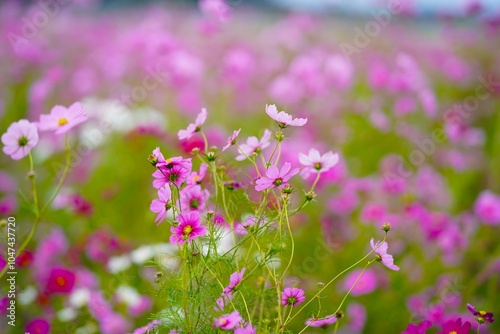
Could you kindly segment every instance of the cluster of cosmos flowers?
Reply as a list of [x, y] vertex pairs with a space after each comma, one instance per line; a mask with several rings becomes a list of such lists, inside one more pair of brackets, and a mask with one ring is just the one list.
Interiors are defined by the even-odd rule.
[[[491, 50], [498, 49], [499, 19], [480, 15], [474, 25], [455, 26], [448, 17], [432, 38], [395, 19], [357, 53], [347, 57], [338, 45], [355, 42], [341, 32], [344, 23], [298, 13], [276, 14], [276, 20], [266, 20], [251, 11], [239, 17], [246, 4], [236, 1], [202, 0], [197, 13], [154, 6], [139, 10], [137, 15], [94, 15], [92, 1], [74, 1], [60, 7], [54, 17], [36, 2], [26, 7], [15, 1], [0, 4], [0, 29], [8, 38], [0, 40], [0, 60], [13, 66], [0, 66], [0, 83], [6, 92], [0, 98], [1, 167], [0, 178], [0, 230], [7, 235], [6, 217], [16, 217], [17, 330], [33, 333], [102, 333], [106, 334], [214, 331], [233, 333], [290, 332], [319, 332], [494, 333], [499, 329], [494, 317], [500, 267], [497, 243], [500, 220], [500, 194], [498, 128], [500, 61]], [[5, 291], [0, 291], [0, 317], [7, 317], [10, 300]], [[8, 259], [7, 245], [0, 241], [0, 270], [6, 271]], [[43, 12], [50, 17], [45, 26], [36, 25]], [[0, 333], [13, 330], [0, 320]], [[152, 178], [143, 160], [149, 154]], [[24, 36], [33, 26], [37, 36]]]

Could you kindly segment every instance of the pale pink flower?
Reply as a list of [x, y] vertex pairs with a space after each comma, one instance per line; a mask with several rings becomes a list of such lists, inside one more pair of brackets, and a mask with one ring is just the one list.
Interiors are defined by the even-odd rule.
[[150, 205], [150, 210], [155, 213], [157, 213], [157, 216], [155, 220], [159, 225], [166, 217], [167, 213], [172, 207], [171, 195], [171, 191], [170, 186], [166, 185], [158, 189], [158, 199], [153, 200]]
[[4, 145], [3, 150], [4, 154], [10, 155], [13, 160], [18, 160], [28, 155], [32, 148], [34, 148], [38, 143], [39, 137], [37, 127], [34, 123], [31, 123], [27, 120], [23, 119], [13, 123], [8, 127], [7, 132], [2, 135], [1, 140]]
[[243, 278], [246, 268], [243, 268], [240, 272], [236, 272], [230, 275], [230, 282], [228, 286], [223, 289], [223, 294], [228, 294], [235, 290], [237, 287], [241, 282]]
[[204, 177], [205, 177], [207, 169], [208, 169], [208, 165], [204, 163], [202, 163], [200, 167], [200, 168], [199, 172], [191, 172], [190, 176], [187, 178], [186, 183], [188, 185], [193, 185], [200, 184]]
[[253, 136], [248, 138], [245, 144], [241, 144], [239, 152], [243, 153], [234, 158], [238, 161], [242, 161], [249, 157], [254, 153], [257, 154], [261, 153], [262, 150], [266, 148], [270, 145], [270, 140], [272, 132], [266, 129], [260, 141], [257, 137]]
[[257, 333], [257, 329], [252, 327], [251, 323], [250, 325], [249, 323], [246, 327], [242, 327], [238, 328], [235, 329], [234, 334], [255, 334]]
[[44, 114], [40, 116], [40, 120], [38, 124], [39, 131], [54, 131], [55, 134], [64, 134], [74, 127], [82, 123], [88, 119], [84, 106], [78, 102], [74, 102], [71, 106], [67, 108], [63, 106], [57, 105], [52, 108], [49, 115]]
[[337, 317], [334, 315], [330, 315], [322, 318], [309, 318], [306, 322], [305, 324], [308, 326], [313, 327], [322, 327], [330, 325], [336, 322], [337, 321]]
[[179, 140], [183, 140], [191, 138], [194, 134], [195, 133], [200, 131], [202, 126], [206, 120], [207, 116], [207, 112], [206, 108], [203, 108], [201, 112], [198, 115], [195, 121], [195, 123], [190, 123], [187, 128], [186, 130], [179, 130], [178, 132], [178, 136]]
[[213, 326], [216, 328], [220, 328], [226, 330], [232, 330], [239, 326], [240, 322], [243, 320], [241, 316], [238, 311], [235, 311], [230, 314], [226, 314], [221, 316], [220, 317], [215, 319], [214, 322]]
[[477, 216], [483, 221], [487, 224], [492, 225], [496, 225], [500, 224], [500, 196], [494, 194], [493, 192], [486, 190], [481, 193], [477, 199], [474, 206], [474, 211]]
[[193, 186], [188, 186], [181, 190], [180, 192], [181, 208], [183, 212], [197, 211], [202, 212], [206, 210], [205, 201], [209, 198], [210, 194], [209, 194], [208, 190], [203, 190], [200, 185], [191, 185]]
[[289, 162], [285, 162], [283, 166], [280, 171], [276, 166], [270, 166], [266, 173], [266, 177], [262, 177], [256, 181], [256, 188], [255, 186], [256, 191], [261, 191], [266, 189], [275, 188], [280, 188], [286, 185], [290, 178], [299, 173], [299, 169], [295, 168], [291, 170], [291, 165]]
[[227, 139], [227, 145], [224, 146], [222, 150], [223, 151], [224, 151], [231, 146], [236, 144], [236, 139], [238, 136], [241, 130], [241, 128], [237, 130], [234, 130], [232, 135]]
[[336, 165], [339, 161], [339, 155], [330, 151], [322, 155], [317, 150], [313, 148], [309, 150], [308, 156], [302, 153], [298, 153], [299, 161], [302, 165], [307, 166], [301, 172], [301, 174], [304, 179], [308, 178], [311, 173], [321, 173], [325, 172], [329, 170]]
[[279, 127], [284, 128], [287, 126], [302, 126], [306, 124], [307, 122], [307, 118], [297, 118], [293, 119], [291, 115], [288, 114], [283, 111], [279, 112], [278, 111], [275, 105], [266, 105], [266, 112], [271, 118], [277, 122]]
[[398, 266], [394, 265], [394, 260], [392, 255], [388, 254], [387, 253], [388, 249], [388, 245], [387, 242], [380, 243], [380, 241], [378, 241], [374, 245], [374, 239], [373, 237], [370, 241], [371, 248], [374, 250], [377, 255], [377, 260], [381, 262], [387, 267], [392, 270], [397, 271], [399, 271], [400, 268]]

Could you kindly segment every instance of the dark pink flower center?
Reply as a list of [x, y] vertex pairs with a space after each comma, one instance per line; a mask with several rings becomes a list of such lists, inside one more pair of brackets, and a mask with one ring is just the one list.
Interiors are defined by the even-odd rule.
[[283, 183], [283, 182], [282, 178], [278, 178], [274, 180], [273, 184], [277, 187], [282, 185]]

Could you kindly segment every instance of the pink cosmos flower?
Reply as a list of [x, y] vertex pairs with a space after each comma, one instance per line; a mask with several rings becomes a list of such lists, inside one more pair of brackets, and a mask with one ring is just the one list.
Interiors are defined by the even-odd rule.
[[250, 325], [249, 323], [246, 327], [242, 327], [235, 329], [234, 334], [255, 334], [257, 333], [257, 329], [252, 327], [251, 323]]
[[155, 213], [157, 213], [157, 216], [155, 220], [159, 225], [166, 217], [167, 213], [172, 207], [171, 194], [171, 188], [167, 185], [158, 189], [158, 199], [153, 200], [150, 205], [150, 210]]
[[500, 197], [490, 191], [486, 190], [480, 194], [475, 203], [474, 208], [475, 214], [483, 221], [487, 224], [491, 225], [495, 225], [500, 224]]
[[283, 292], [282, 295], [282, 305], [284, 306], [288, 305], [296, 307], [297, 306], [304, 302], [306, 298], [303, 290], [299, 288], [292, 288], [286, 287]]
[[170, 183], [174, 184], [179, 188], [185, 180], [186, 181], [189, 176], [191, 172], [192, 167], [192, 163], [191, 158], [185, 159], [179, 156], [179, 157], [170, 158], [165, 161], [165, 165], [159, 165], [157, 170], [152, 174], [155, 179], [152, 186], [158, 189]]
[[339, 160], [339, 155], [330, 151], [322, 155], [315, 149], [311, 148], [309, 151], [308, 155], [302, 154], [304, 153], [299, 153], [299, 161], [302, 165], [307, 166], [301, 172], [302, 178], [307, 179], [311, 173], [321, 173], [325, 172], [329, 170], [337, 164]]
[[187, 128], [186, 130], [179, 130], [178, 132], [178, 136], [179, 140], [183, 140], [191, 138], [194, 134], [195, 133], [200, 131], [202, 126], [206, 120], [207, 116], [207, 111], [204, 107], [201, 112], [198, 115], [195, 121], [195, 123], [190, 123]]
[[36, 318], [31, 321], [25, 328], [26, 332], [30, 333], [43, 334], [49, 334], [50, 332], [50, 325], [48, 321], [44, 319], [38, 318]]
[[39, 137], [37, 127], [34, 123], [31, 123], [27, 120], [23, 119], [13, 123], [8, 128], [6, 132], [2, 135], [1, 140], [4, 145], [3, 151], [6, 155], [10, 155], [13, 160], [18, 160], [26, 156], [38, 143]]
[[235, 311], [230, 314], [226, 314], [221, 316], [220, 317], [215, 319], [214, 322], [213, 326], [216, 328], [220, 328], [224, 330], [232, 330], [236, 328], [240, 323], [243, 320], [241, 316], [238, 311]]
[[161, 321], [159, 320], [154, 320], [142, 327], [138, 328], [134, 330], [133, 334], [145, 334], [154, 330], [157, 326], [161, 324]]
[[187, 179], [186, 182], [187, 185], [191, 185], [200, 184], [204, 177], [205, 177], [207, 169], [208, 169], [208, 165], [204, 163], [202, 163], [200, 167], [200, 168], [199, 172], [191, 172], [191, 173]]
[[201, 212], [205, 211], [206, 207], [205, 205], [206, 199], [208, 199], [210, 195], [208, 190], [204, 190], [198, 185], [192, 185], [194, 186], [189, 186], [180, 191], [181, 208], [183, 212], [197, 211]]
[[207, 231], [205, 226], [201, 225], [201, 219], [200, 215], [198, 211], [192, 211], [188, 213], [179, 213], [178, 219], [179, 225], [171, 227], [171, 232], [173, 233], [170, 238], [171, 243], [181, 244], [185, 242], [190, 242], [196, 238], [205, 235]]
[[230, 8], [226, 2], [222, 0], [200, 0], [199, 3], [199, 7], [201, 11], [207, 19], [213, 22], [218, 24], [222, 24], [228, 21], [231, 13]]
[[50, 272], [48, 280], [46, 284], [46, 291], [51, 294], [54, 293], [59, 293], [66, 294], [70, 293], [73, 289], [75, 282], [75, 275], [73, 272], [63, 268], [55, 268]]
[[235, 290], [237, 287], [241, 282], [246, 269], [247, 268], [243, 268], [240, 272], [236, 272], [230, 275], [230, 284], [223, 289], [223, 294], [228, 294]]
[[325, 327], [334, 323], [337, 321], [337, 317], [334, 315], [330, 315], [322, 318], [310, 318], [304, 323], [307, 325], [311, 327]]
[[249, 157], [254, 153], [259, 154], [263, 149], [267, 148], [270, 144], [270, 140], [272, 132], [266, 129], [260, 141], [256, 136], [252, 136], [247, 139], [246, 144], [240, 144], [240, 152], [243, 153], [234, 158], [238, 161], [242, 161]]
[[232, 293], [227, 293], [229, 294], [220, 294], [222, 295], [218, 298], [217, 298], [216, 303], [217, 305], [213, 307], [215, 311], [222, 312], [224, 309], [226, 305], [228, 305], [233, 298], [234, 297]]
[[444, 330], [441, 332], [436, 333], [438, 334], [468, 334], [470, 329], [471, 329], [471, 323], [467, 321], [466, 322], [462, 324], [462, 322], [461, 318], [459, 318], [455, 320], [450, 320], [443, 324], [442, 329]]
[[358, 278], [362, 271], [363, 270], [357, 269], [348, 274], [345, 279], [343, 289], [348, 292], [354, 284], [358, 280], [356, 284], [350, 293], [354, 296], [358, 296], [370, 293], [376, 289], [377, 285], [377, 277], [375, 273], [371, 270], [367, 269], [359, 279]]
[[155, 167], [163, 166], [167, 164], [165, 159], [159, 147], [156, 147], [151, 154], [148, 159], [151, 164]]
[[293, 119], [291, 115], [288, 114], [283, 111], [279, 112], [278, 111], [275, 105], [266, 105], [266, 112], [271, 118], [277, 122], [279, 127], [281, 128], [285, 128], [287, 126], [302, 126], [306, 124], [307, 122], [307, 118], [297, 118]]
[[478, 322], [481, 323], [487, 322], [491, 323], [495, 321], [494, 316], [492, 312], [481, 311], [477, 311], [475, 307], [473, 305], [469, 304], [466, 304], [467, 308], [473, 315], [477, 317]]
[[370, 244], [372, 248], [376, 252], [377, 256], [377, 260], [381, 262], [387, 267], [392, 270], [397, 271], [399, 271], [400, 268], [398, 266], [394, 265], [394, 260], [392, 255], [388, 254], [387, 255], [388, 246], [387, 242], [380, 243], [378, 240], [376, 244], [374, 244], [374, 238], [370, 239]]
[[71, 106], [67, 108], [63, 106], [57, 105], [52, 108], [49, 115], [41, 115], [38, 127], [40, 131], [54, 131], [55, 134], [64, 134], [74, 127], [82, 123], [88, 119], [84, 106], [78, 102], [74, 102]]
[[259, 178], [256, 182], [256, 188], [255, 186], [256, 191], [260, 191], [272, 188], [280, 188], [286, 185], [290, 178], [299, 173], [299, 169], [295, 168], [291, 170], [291, 165], [289, 162], [285, 162], [283, 166], [280, 171], [276, 166], [270, 166], [266, 173], [266, 177]]
[[412, 323], [408, 325], [405, 331], [400, 334], [425, 334], [430, 327], [432, 327], [432, 323], [427, 320], [425, 320], [416, 325]]
[[227, 144], [223, 147], [222, 151], [224, 151], [231, 146], [236, 144], [236, 139], [238, 136], [241, 130], [241, 128], [237, 130], [234, 130], [232, 135], [227, 139]]

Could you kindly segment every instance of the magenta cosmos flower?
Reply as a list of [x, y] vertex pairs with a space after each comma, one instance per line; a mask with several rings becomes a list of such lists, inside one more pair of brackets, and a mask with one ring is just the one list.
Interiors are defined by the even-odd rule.
[[155, 213], [157, 213], [157, 216], [155, 220], [159, 225], [166, 217], [167, 213], [172, 207], [171, 194], [171, 188], [167, 185], [158, 189], [158, 199], [153, 200], [150, 205], [150, 210]]
[[179, 140], [183, 140], [191, 138], [194, 134], [195, 133], [200, 131], [202, 126], [206, 120], [207, 116], [207, 111], [204, 107], [201, 112], [198, 114], [196, 119], [194, 123], [189, 124], [186, 130], [179, 130], [178, 132], [178, 136]]
[[272, 188], [280, 188], [286, 185], [290, 178], [299, 173], [299, 169], [295, 168], [291, 170], [291, 165], [289, 162], [285, 162], [283, 166], [280, 171], [276, 166], [270, 166], [266, 173], [266, 177], [259, 178], [256, 182], [256, 188], [255, 186], [256, 191], [260, 191]]
[[223, 147], [222, 151], [224, 151], [230, 147], [231, 146], [236, 144], [236, 139], [238, 136], [241, 130], [241, 128], [237, 130], [234, 130], [232, 135], [227, 139], [227, 144]]
[[370, 242], [372, 249], [376, 252], [377, 256], [377, 260], [381, 262], [387, 267], [392, 270], [397, 271], [399, 271], [400, 268], [398, 266], [394, 265], [394, 260], [392, 255], [388, 254], [387, 255], [388, 246], [387, 242], [380, 243], [378, 240], [376, 244], [374, 244], [374, 238], [372, 238]]
[[10, 155], [13, 160], [18, 160], [28, 155], [32, 148], [34, 148], [38, 143], [39, 137], [37, 127], [34, 123], [31, 123], [27, 120], [23, 119], [13, 123], [8, 127], [7, 132], [2, 135], [1, 140], [4, 145], [3, 150], [4, 154]]
[[49, 322], [44, 319], [40, 318], [36, 318], [31, 321], [25, 328], [26, 332], [36, 334], [46, 334], [50, 333], [50, 326]]
[[475, 213], [481, 220], [487, 224], [494, 225], [500, 224], [500, 196], [496, 195], [490, 191], [486, 190], [481, 193], [477, 199], [475, 203], [474, 208]]
[[171, 232], [173, 233], [170, 238], [170, 242], [173, 243], [181, 244], [185, 242], [190, 242], [197, 237], [205, 235], [207, 231], [205, 226], [201, 225], [201, 219], [200, 214], [196, 211], [192, 211], [188, 213], [179, 213], [178, 219], [179, 225], [171, 227]]
[[297, 118], [293, 119], [291, 115], [288, 114], [283, 111], [279, 112], [278, 111], [275, 105], [266, 105], [266, 113], [274, 120], [275, 120], [280, 128], [284, 128], [288, 126], [302, 126], [306, 124], [307, 122], [307, 118]]
[[310, 149], [308, 155], [302, 154], [304, 153], [299, 153], [299, 162], [306, 167], [302, 170], [301, 174], [304, 178], [308, 178], [311, 173], [321, 173], [325, 172], [329, 170], [337, 164], [339, 160], [339, 155], [330, 151], [322, 155], [315, 149]]
[[208, 190], [203, 190], [200, 185], [191, 185], [193, 186], [188, 186], [181, 190], [180, 193], [181, 208], [183, 212], [196, 211], [203, 212], [206, 208], [205, 202], [209, 198], [210, 194], [209, 194]]
[[292, 288], [286, 287], [283, 292], [282, 295], [282, 305], [285, 306], [287, 305], [296, 307], [297, 306], [304, 302], [306, 298], [303, 290], [299, 288]]
[[241, 282], [246, 269], [247, 268], [243, 268], [240, 272], [236, 272], [230, 275], [230, 284], [223, 289], [223, 294], [228, 294], [235, 290], [237, 287]]
[[68, 294], [72, 291], [75, 284], [76, 275], [73, 272], [63, 268], [54, 268], [50, 273], [47, 281], [46, 288], [47, 293], [51, 294], [54, 293]]
[[425, 320], [416, 325], [412, 323], [408, 325], [405, 331], [400, 334], [425, 334], [430, 327], [432, 327], [432, 323], [427, 320]]
[[85, 109], [81, 103], [75, 101], [71, 106], [67, 108], [63, 106], [57, 105], [52, 108], [49, 115], [41, 115], [38, 127], [40, 131], [54, 131], [55, 134], [62, 134], [66, 133], [71, 129], [87, 120], [88, 118], [86, 114]]
[[186, 181], [186, 184], [189, 185], [193, 185], [200, 184], [201, 182], [204, 178], [206, 174], [208, 167], [208, 165], [204, 163], [202, 163], [200, 167], [199, 172], [194, 172], [196, 171], [191, 172], [189, 176]]
[[469, 304], [467, 304], [467, 308], [473, 315], [477, 317], [477, 321], [480, 323], [488, 322], [491, 323], [495, 321], [494, 316], [492, 312], [481, 311], [477, 311], [475, 307], [473, 305]]
[[170, 183], [174, 184], [179, 188], [185, 180], [186, 181], [190, 174], [192, 169], [192, 163], [191, 158], [184, 159], [180, 156], [167, 159], [163, 162], [159, 162], [156, 164], [157, 170], [152, 174], [155, 179], [152, 183], [154, 187], [158, 189], [165, 186]]
[[334, 323], [337, 321], [337, 317], [334, 315], [330, 315], [322, 318], [312, 318], [308, 319], [305, 323], [307, 326], [314, 327], [325, 327]]
[[242, 320], [242, 318], [238, 311], [235, 311], [230, 314], [226, 314], [219, 317], [214, 320], [214, 327], [226, 330], [231, 330], [235, 329], [239, 325]]
[[455, 320], [450, 320], [443, 324], [443, 328], [442, 326], [443, 331], [441, 332], [436, 333], [438, 334], [468, 334], [471, 328], [471, 323], [467, 321], [466, 322], [462, 324], [462, 322], [461, 318], [459, 318]]
[[263, 149], [267, 148], [270, 144], [270, 140], [272, 133], [270, 130], [266, 129], [260, 141], [256, 136], [252, 136], [247, 139], [245, 144], [241, 144], [239, 148], [240, 148], [239, 152], [243, 153], [234, 158], [238, 161], [242, 161], [249, 157], [253, 154], [260, 154]]

